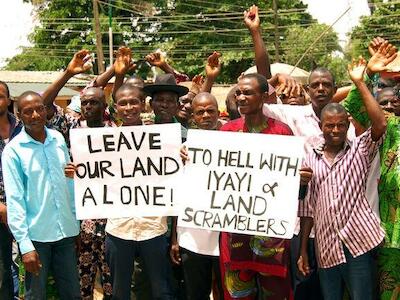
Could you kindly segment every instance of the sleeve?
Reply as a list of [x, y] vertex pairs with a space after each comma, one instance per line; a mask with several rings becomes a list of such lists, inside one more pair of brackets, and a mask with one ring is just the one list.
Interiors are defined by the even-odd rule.
[[35, 250], [34, 246], [29, 237], [28, 226], [26, 219], [27, 219], [27, 213], [24, 182], [24, 176], [19, 158], [13, 149], [6, 147], [2, 155], [4, 183], [7, 197], [7, 204], [8, 224], [11, 231], [19, 246], [21, 253], [24, 254]]
[[386, 134], [383, 134], [380, 138], [380, 139], [376, 141], [372, 140], [371, 133], [371, 127], [369, 127], [363, 134], [356, 138], [355, 142], [354, 142], [356, 147], [358, 147], [361, 152], [365, 155], [369, 157], [369, 161], [372, 162], [372, 161], [379, 150], [379, 148], [383, 142], [384, 138], [385, 138]]
[[286, 124], [288, 124], [288, 118], [286, 112], [285, 114], [285, 109], [284, 104], [264, 104], [263, 107], [263, 114], [268, 117], [275, 119]]
[[[74, 187], [74, 180], [71, 178], [65, 177], [70, 198], [72, 202], [71, 205], [73, 215], [76, 216], [75, 198]], [[62, 137], [60, 137], [61, 141], [61, 147], [63, 150], [66, 164], [71, 162], [71, 158], [66, 144]]]
[[[305, 199], [301, 201], [299, 201], [298, 212], [298, 217], [309, 217], [313, 218], [314, 214], [315, 199], [314, 194], [315, 185], [314, 176], [309, 183], [308, 186], [308, 190]], [[305, 161], [303, 163], [303, 167], [309, 167], [312, 153], [311, 153], [306, 156], [306, 157]]]
[[[353, 118], [355, 120], [364, 127], [366, 127], [370, 126], [370, 120], [363, 103], [360, 92], [358, 90], [355, 85], [353, 85], [351, 90], [346, 98], [342, 103], [346, 110]], [[368, 85], [371, 81], [367, 74], [366, 76], [365, 74], [365, 81]]]

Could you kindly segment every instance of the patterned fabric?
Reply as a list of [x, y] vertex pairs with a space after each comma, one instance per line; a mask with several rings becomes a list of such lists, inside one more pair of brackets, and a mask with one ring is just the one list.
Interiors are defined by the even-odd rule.
[[101, 280], [103, 289], [104, 299], [111, 299], [112, 291], [112, 284], [110, 270], [105, 260], [105, 236], [97, 236], [83, 231], [81, 234], [81, 239], [78, 268], [80, 277], [81, 295], [83, 300], [89, 300], [93, 299], [93, 292], [97, 270], [100, 270]]
[[[1, 158], [5, 145], [6, 147], [6, 143], [1, 137], [0, 140], [0, 203], [6, 204], [6, 197], [5, 193], [3, 177], [2, 164]], [[9, 113], [8, 114], [8, 119], [10, 123], [9, 140], [9, 141], [13, 139], [21, 130], [22, 126], [23, 126], [21, 122], [19, 122], [13, 114]]]
[[385, 247], [395, 248], [400, 249], [400, 117], [394, 116], [390, 116], [387, 120], [387, 135], [380, 149], [381, 161], [381, 177], [379, 185], [380, 207], [380, 212], [382, 224], [386, 232], [385, 241]]
[[380, 300], [396, 300], [400, 299], [400, 249], [394, 248], [385, 248], [383, 247], [378, 249], [378, 266], [379, 286]]
[[[80, 278], [82, 300], [92, 299], [95, 279], [98, 268], [102, 277], [103, 291], [106, 299], [111, 299], [112, 288], [111, 287], [111, 277], [109, 268], [105, 260], [105, 228], [107, 223], [107, 219], [97, 219], [93, 220], [83, 220], [81, 224], [81, 246], [78, 259], [78, 267]], [[87, 128], [87, 125], [85, 121], [80, 121], [71, 124], [71, 128]], [[115, 125], [110, 121], [104, 121], [105, 127], [114, 127]], [[73, 122], [75, 121], [71, 120], [69, 121]]]
[[353, 257], [363, 254], [379, 245], [384, 237], [384, 233], [365, 196], [366, 188], [366, 182], [371, 163], [382, 141], [383, 137], [375, 143], [371, 137], [371, 127], [365, 133], [355, 139], [352, 144], [346, 143], [344, 149], [339, 152], [332, 163], [327, 161], [323, 153], [324, 143], [307, 155], [304, 164], [313, 170], [313, 176], [309, 184], [309, 191], [305, 200], [300, 202], [299, 217], [313, 217], [317, 247], [317, 259], [319, 268], [329, 268], [346, 262], [343, 244], [348, 248]]
[[[293, 299], [290, 282], [290, 277], [288, 269], [290, 250], [290, 241], [281, 239], [221, 232], [220, 255], [222, 280], [224, 283], [224, 299], [254, 299], [255, 290], [264, 295], [262, 299]], [[265, 127], [259, 133], [268, 134], [293, 135], [291, 130], [286, 124], [271, 118], [267, 118]], [[243, 117], [229, 122], [221, 127], [221, 131], [249, 132]], [[257, 287], [256, 282], [258, 282], [258, 290]]]
[[[382, 248], [378, 249], [378, 267], [380, 290], [380, 296], [382, 300], [400, 299], [400, 272], [398, 271], [400, 266], [400, 117], [391, 114], [387, 116], [387, 131], [386, 136], [380, 148], [381, 168], [381, 178], [378, 186], [381, 224], [385, 230], [385, 242]], [[369, 124], [369, 119], [366, 115], [365, 108], [362, 103], [360, 94], [357, 89], [353, 88], [346, 99], [344, 105], [348, 112], [359, 122], [365, 126]], [[360, 115], [358, 112], [364, 112]]]
[[55, 104], [53, 104], [54, 108], [54, 113], [51, 119], [46, 121], [46, 127], [52, 129], [54, 129], [60, 132], [64, 137], [66, 140], [68, 146], [69, 144], [69, 134], [68, 136], [70, 125], [64, 113], [63, 109], [59, 106]]
[[[225, 281], [224, 283], [229, 293], [230, 297], [229, 299], [257, 299], [257, 294], [260, 295], [258, 299], [278, 300], [285, 300], [292, 299], [293, 295], [289, 281], [282, 282], [281, 278], [267, 274], [258, 273], [251, 270], [236, 270], [232, 271], [228, 270], [225, 274]], [[259, 285], [259, 288], [256, 286]]]

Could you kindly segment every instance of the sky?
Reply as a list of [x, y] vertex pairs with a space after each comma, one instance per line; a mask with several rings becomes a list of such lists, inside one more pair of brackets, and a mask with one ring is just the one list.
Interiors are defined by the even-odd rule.
[[19, 52], [18, 47], [30, 45], [27, 38], [32, 29], [32, 15], [31, 17], [32, 6], [23, 2], [22, 0], [0, 0], [2, 4], [2, 8], [0, 11], [0, 29], [2, 42], [2, 46], [0, 48], [0, 67], [5, 65], [5, 58], [12, 57]]
[[[0, 67], [5, 66], [5, 59], [13, 56], [17, 53], [21, 51], [21, 46], [25, 46], [29, 45], [28, 36], [32, 29], [33, 18], [32, 13], [32, 6], [23, 2], [22, 0], [0, 0], [3, 4], [3, 8], [0, 12], [0, 27], [3, 47], [0, 47]], [[346, 37], [346, 33], [350, 31], [353, 26], [357, 25], [358, 20], [361, 15], [368, 15], [369, 11], [367, 3], [367, 0], [303, 0], [303, 2], [309, 5], [309, 12], [322, 23], [331, 24], [351, 5], [351, 9], [334, 27], [335, 31], [338, 32], [342, 47], [345, 43]]]

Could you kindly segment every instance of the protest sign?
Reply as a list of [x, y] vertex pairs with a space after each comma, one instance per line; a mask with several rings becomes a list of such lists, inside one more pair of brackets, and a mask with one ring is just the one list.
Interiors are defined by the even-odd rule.
[[299, 173], [304, 153], [304, 139], [299, 137], [274, 135], [194, 130], [188, 131], [187, 146], [189, 159], [184, 171], [185, 178], [191, 178], [185, 184], [185, 190], [180, 193], [182, 207], [178, 221], [178, 226], [272, 237], [285, 238], [292, 238], [297, 215], [299, 186], [300, 177]]
[[179, 124], [165, 124], [161, 125], [91, 128], [81, 128], [71, 130], [71, 150], [74, 162], [77, 167], [75, 178], [75, 192], [76, 214], [78, 219], [113, 218], [136, 216], [158, 216], [177, 215], [178, 211], [175, 193], [175, 188], [178, 183], [182, 168], [182, 163], [178, 153], [181, 146], [181, 132]]

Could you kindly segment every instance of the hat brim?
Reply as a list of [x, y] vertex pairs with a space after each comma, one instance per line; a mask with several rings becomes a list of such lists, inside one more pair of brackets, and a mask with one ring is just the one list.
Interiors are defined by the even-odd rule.
[[179, 85], [174, 85], [156, 84], [150, 84], [152, 85], [148, 85], [143, 88], [144, 91], [152, 97], [155, 93], [160, 92], [167, 91], [177, 93], [179, 98], [180, 97], [185, 95], [190, 91], [187, 87]]

